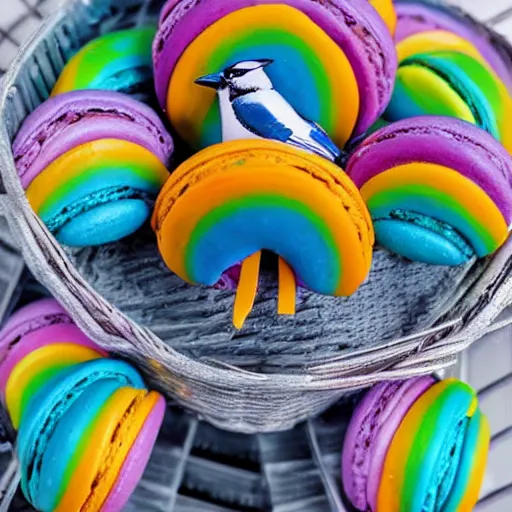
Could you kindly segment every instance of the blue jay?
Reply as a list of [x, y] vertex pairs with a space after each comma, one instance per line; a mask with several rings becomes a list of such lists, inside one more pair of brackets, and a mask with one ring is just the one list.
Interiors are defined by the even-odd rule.
[[264, 69], [274, 61], [266, 59], [238, 62], [219, 73], [207, 75], [196, 80], [196, 84], [214, 89], [218, 93], [222, 126], [222, 141], [261, 138], [277, 140], [337, 162], [341, 159], [341, 152], [321, 127], [299, 115], [281, 94], [275, 90]]

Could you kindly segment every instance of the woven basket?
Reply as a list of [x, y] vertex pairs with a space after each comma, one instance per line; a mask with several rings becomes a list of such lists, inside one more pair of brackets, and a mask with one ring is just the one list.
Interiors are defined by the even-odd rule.
[[[264, 278], [256, 306], [244, 330], [238, 333], [230, 326], [233, 293], [187, 286], [165, 268], [158, 254], [154, 237], [147, 228], [129, 240], [100, 248], [75, 251], [64, 249], [55, 241], [29, 206], [16, 173], [10, 144], [25, 116], [46, 98], [65, 62], [87, 41], [105, 32], [155, 20], [162, 2], [143, 0], [71, 0], [41, 29], [21, 51], [4, 80], [0, 106], [0, 166], [4, 194], [1, 199], [10, 227], [33, 274], [67, 307], [77, 323], [102, 346], [137, 363], [150, 383], [205, 419], [224, 429], [248, 433], [284, 430], [321, 412], [343, 395], [385, 379], [407, 378], [453, 366], [458, 354], [483, 334], [497, 315], [512, 302], [512, 281], [509, 270], [512, 263], [512, 240], [493, 258], [452, 269], [413, 264], [377, 249], [370, 279], [352, 299], [328, 298], [301, 290], [297, 314], [293, 319], [276, 317], [274, 278]], [[500, 36], [487, 32], [510, 63], [512, 52]]]

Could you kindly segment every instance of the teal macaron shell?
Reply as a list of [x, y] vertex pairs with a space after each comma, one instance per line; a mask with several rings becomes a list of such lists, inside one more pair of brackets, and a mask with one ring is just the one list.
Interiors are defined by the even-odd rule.
[[376, 236], [382, 246], [403, 256], [413, 261], [420, 261], [432, 265], [442, 265], [457, 266], [466, 263], [474, 257], [473, 249], [452, 227], [447, 224], [425, 216], [408, 214], [407, 220], [400, 220], [396, 218], [382, 219], [374, 219], [374, 227]]
[[465, 434], [465, 438], [461, 453], [459, 466], [451, 492], [448, 498], [445, 502], [443, 512], [460, 512], [461, 503], [463, 502], [466, 490], [472, 481], [474, 468], [478, 467], [481, 448], [481, 437], [482, 433], [487, 428], [483, 425], [486, 420], [479, 408], [468, 422]]
[[477, 446], [466, 438], [472, 417], [468, 413], [475, 414], [475, 395], [472, 389], [461, 382], [455, 382], [439, 395], [435, 406], [426, 412], [420, 430], [417, 434], [405, 468], [405, 488], [408, 489], [406, 502], [409, 512], [454, 512], [458, 510], [448, 508], [449, 500], [457, 500], [452, 495], [454, 486], [458, 489], [459, 484], [458, 477], [471, 469], [465, 465], [468, 446], [476, 450]]

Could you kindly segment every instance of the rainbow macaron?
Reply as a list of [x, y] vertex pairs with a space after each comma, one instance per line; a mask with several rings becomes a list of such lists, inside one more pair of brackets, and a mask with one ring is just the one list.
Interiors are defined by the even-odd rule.
[[169, 0], [163, 8], [153, 49], [156, 91], [159, 102], [178, 134], [194, 148], [200, 149], [222, 141], [221, 115], [215, 91], [194, 84], [199, 78], [221, 73], [237, 63], [262, 60], [274, 62], [265, 70], [273, 86], [300, 116], [323, 128], [338, 147], [343, 148], [351, 135], [364, 133], [384, 110], [391, 96], [396, 68], [396, 55], [391, 35], [383, 20], [367, 0], [312, 2], [308, 0], [283, 0], [277, 3], [271, 0]]
[[414, 33], [396, 43], [399, 63], [394, 93], [383, 117], [388, 121], [392, 122], [411, 117], [423, 115], [443, 115], [458, 118], [472, 123], [486, 130], [502, 142], [508, 150], [512, 151], [512, 129], [506, 118], [506, 114], [512, 107], [512, 100], [505, 84], [472, 42], [455, 33], [439, 29]]
[[156, 27], [143, 27], [114, 32], [103, 35], [86, 44], [66, 65], [58, 79], [52, 91], [53, 96], [76, 90], [94, 89], [115, 91], [132, 95], [139, 99], [148, 101], [154, 96], [153, 87], [152, 45], [156, 32]]
[[167, 178], [174, 142], [155, 112], [145, 105], [121, 93], [102, 91], [86, 90], [70, 92], [51, 98], [30, 114], [23, 124], [13, 144], [13, 152], [19, 176], [31, 206], [44, 222], [52, 234], [63, 244], [76, 247], [100, 245], [118, 240], [133, 233], [141, 227], [150, 215], [154, 201]]
[[512, 219], [512, 158], [500, 143], [485, 131], [464, 121], [446, 117], [423, 116], [399, 121], [379, 130], [366, 139], [354, 152], [347, 165], [347, 172], [359, 188], [373, 219], [377, 241], [386, 248], [409, 259], [437, 265], [456, 266], [467, 262], [474, 257], [484, 257], [495, 252], [507, 240]]
[[235, 325], [240, 327], [251, 308], [257, 282], [260, 254], [263, 249], [279, 255], [280, 265], [280, 291], [287, 297], [285, 310], [295, 310], [295, 282], [300, 281], [305, 287], [322, 294], [340, 296], [353, 294], [366, 278], [370, 269], [374, 236], [369, 214], [354, 184], [336, 165], [320, 157], [303, 152], [278, 142], [262, 141], [234, 141], [213, 146], [198, 153], [173, 172], [158, 198], [152, 221], [161, 254], [168, 267], [181, 278], [192, 284], [212, 286], [219, 282], [223, 273], [243, 261], [237, 297], [244, 296], [243, 314], [238, 314], [235, 302]]
[[425, 37], [432, 39], [440, 36], [446, 39], [446, 32], [467, 42], [466, 47], [470, 46], [475, 48], [481, 58], [491, 67], [508, 89], [512, 93], [512, 82], [511, 61], [510, 57], [491, 41], [488, 31], [462, 12], [440, 2], [428, 0], [395, 0], [395, 7], [398, 19], [396, 30], [396, 39], [399, 53], [401, 44], [412, 37], [412, 41], [421, 34]]
[[439, 510], [446, 512], [471, 512], [477, 502], [485, 471], [490, 439], [490, 430], [487, 420], [480, 410], [475, 392], [468, 385], [453, 379], [436, 382], [432, 377], [422, 377], [411, 380], [379, 384], [366, 393], [354, 413], [345, 437], [342, 458], [342, 483], [346, 496], [356, 509], [365, 512], [421, 512]]
[[146, 391], [142, 378], [135, 369], [125, 362], [106, 359], [105, 352], [84, 336], [58, 304], [52, 300], [42, 300], [20, 310], [0, 332], [0, 348], [2, 356], [0, 361], [1, 393], [14, 427], [18, 430], [17, 447], [23, 494], [34, 507], [43, 512], [68, 512], [72, 510], [82, 510], [90, 512], [117, 512], [121, 511], [141, 478], [159, 430], [165, 410], [165, 401], [158, 393]]

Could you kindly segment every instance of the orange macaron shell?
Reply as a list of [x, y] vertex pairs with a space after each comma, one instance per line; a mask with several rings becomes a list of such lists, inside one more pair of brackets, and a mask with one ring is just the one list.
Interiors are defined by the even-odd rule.
[[[168, 267], [186, 281], [195, 284], [212, 285], [228, 267], [263, 249], [274, 252], [289, 264], [302, 282], [313, 291], [333, 295], [349, 295], [355, 292], [369, 273], [374, 236], [369, 214], [356, 187], [340, 168], [324, 159], [273, 141], [245, 141], [225, 143], [210, 147], [191, 158], [175, 171], [165, 185], [157, 201], [153, 217], [153, 227], [157, 234], [159, 249]], [[329, 271], [314, 274], [314, 260], [324, 262]]]

